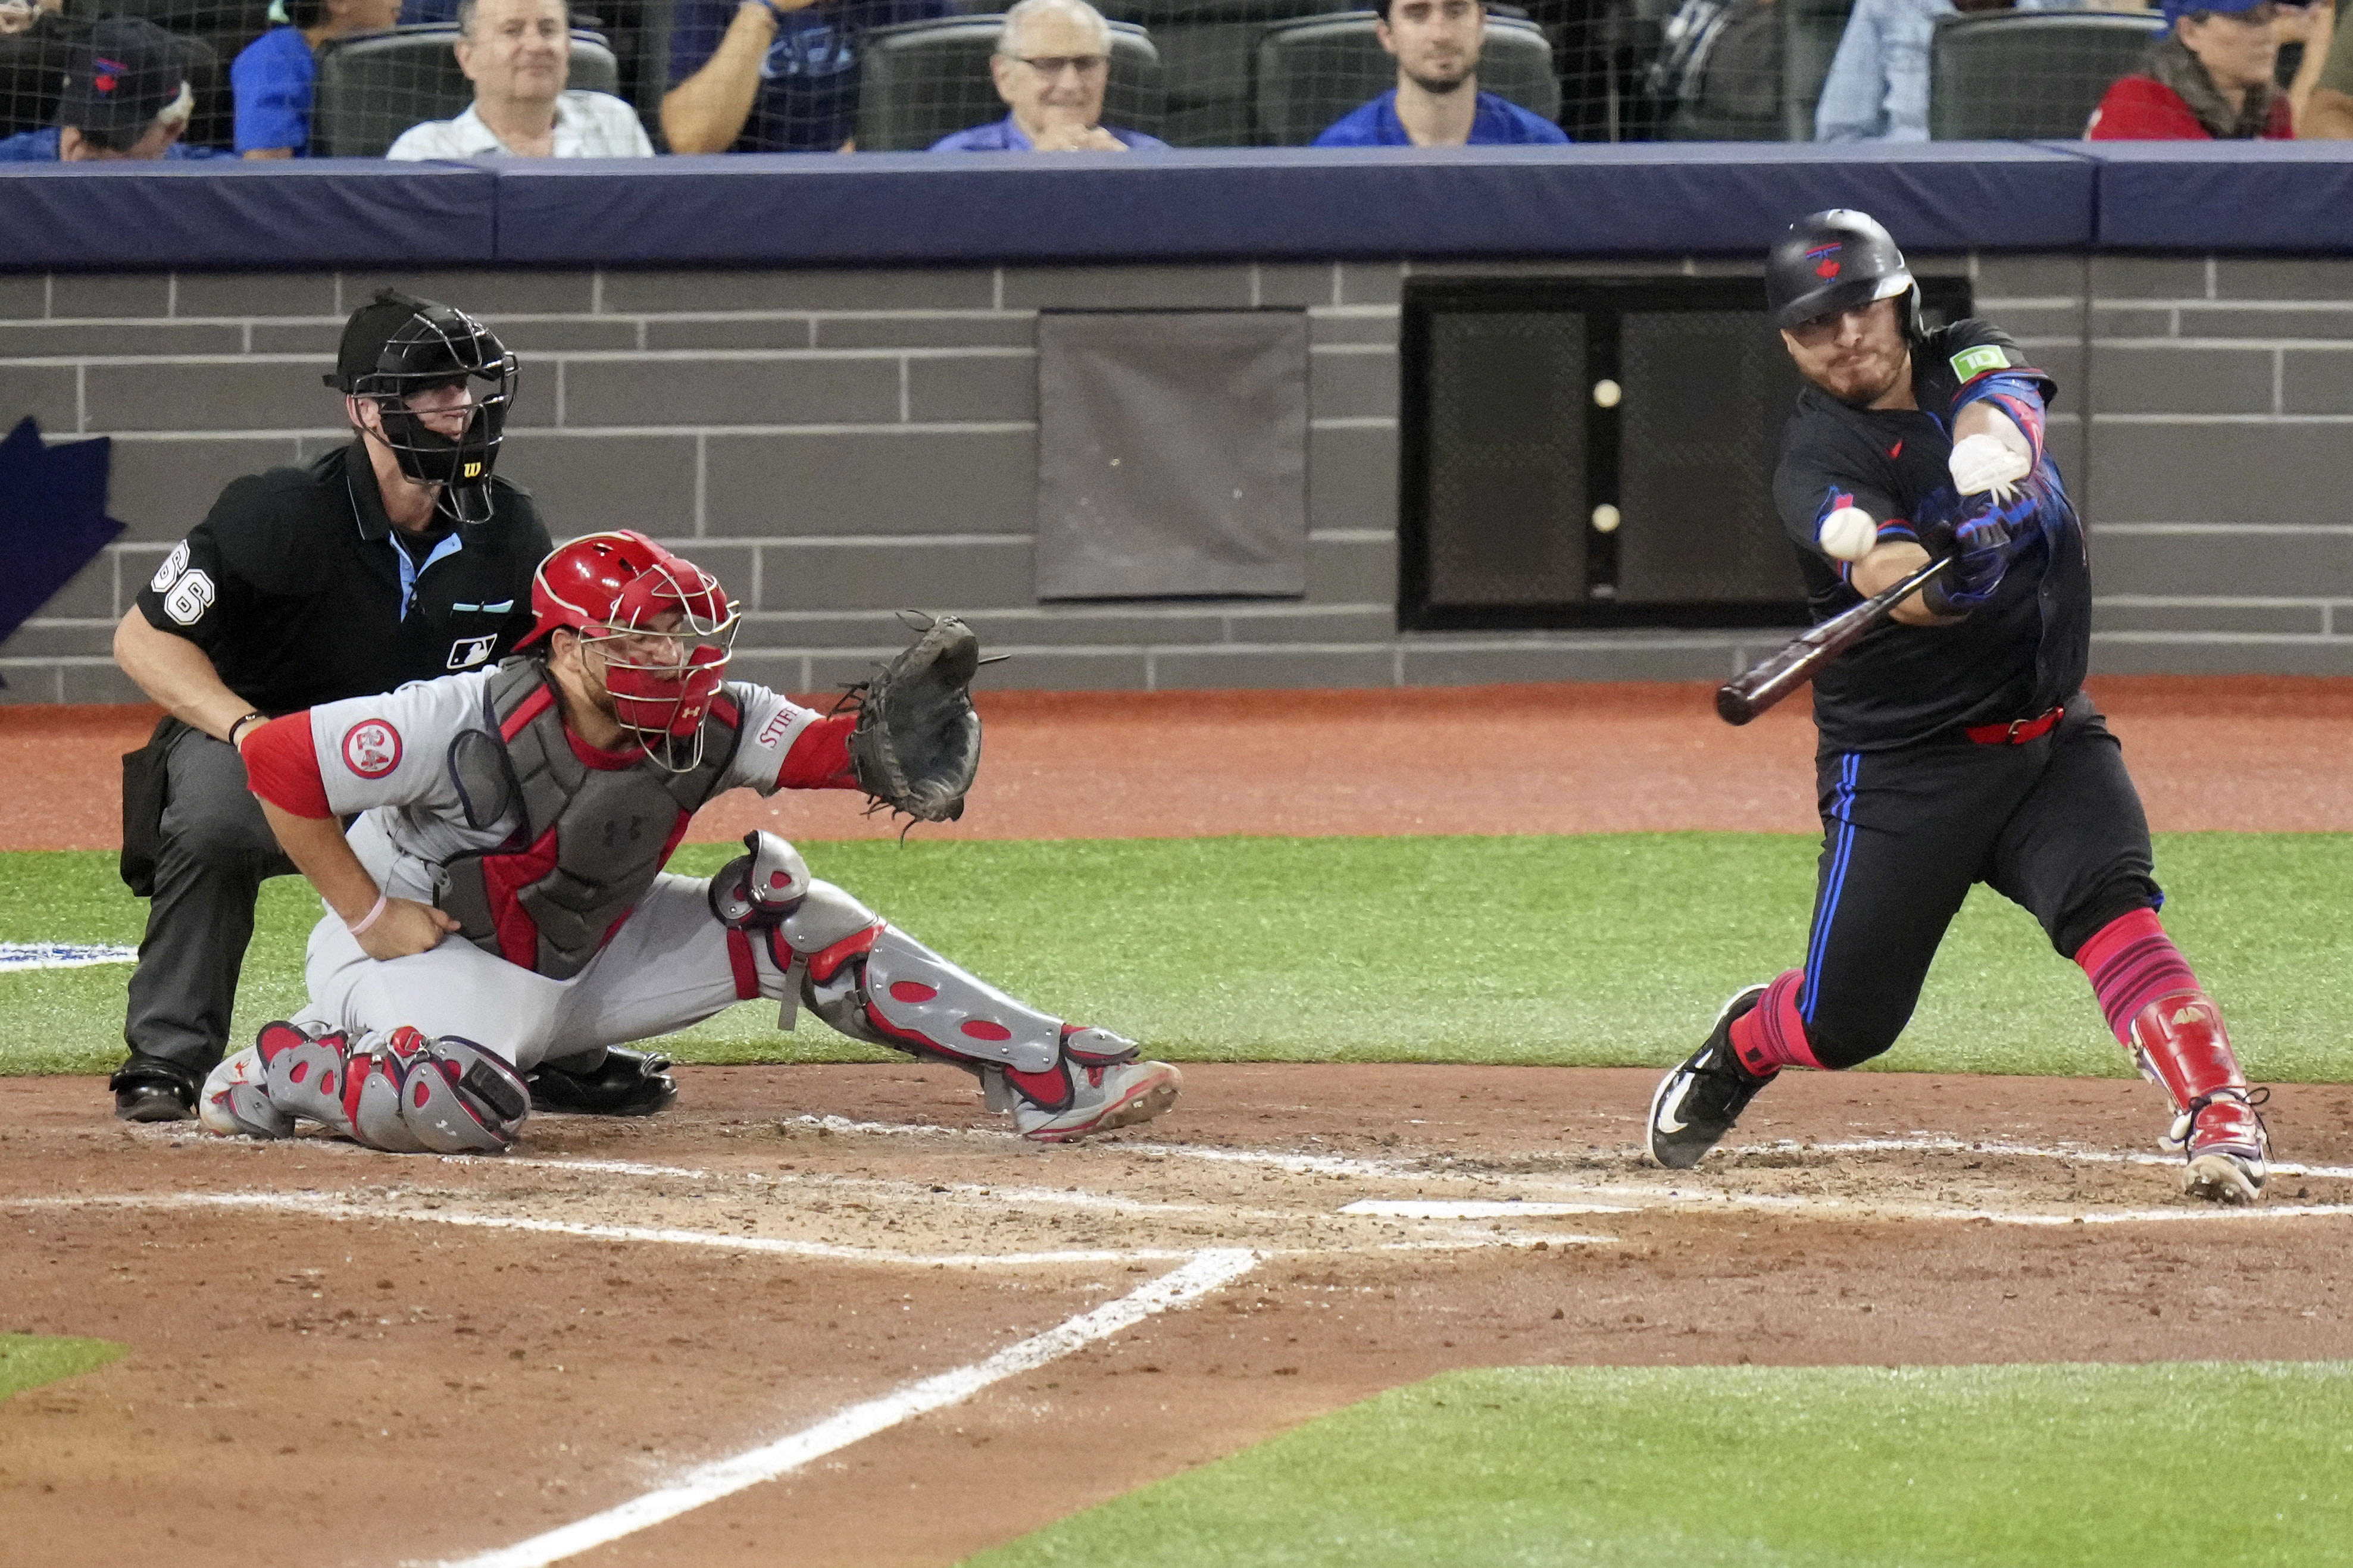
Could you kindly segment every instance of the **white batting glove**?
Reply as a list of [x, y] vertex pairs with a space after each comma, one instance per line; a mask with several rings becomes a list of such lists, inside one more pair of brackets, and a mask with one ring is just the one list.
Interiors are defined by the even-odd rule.
[[1948, 465], [1957, 491], [1965, 497], [1990, 490], [2000, 502], [2011, 500], [2015, 485], [2031, 471], [2031, 458], [1994, 434], [1980, 433], [1966, 437], [1953, 446]]

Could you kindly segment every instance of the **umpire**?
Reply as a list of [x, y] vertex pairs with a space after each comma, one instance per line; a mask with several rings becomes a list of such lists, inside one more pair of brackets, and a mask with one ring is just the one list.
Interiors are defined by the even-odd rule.
[[129, 989], [126, 1064], [111, 1079], [118, 1116], [136, 1122], [187, 1119], [206, 1073], [222, 1058], [261, 880], [292, 872], [250, 794], [237, 747], [268, 718], [496, 661], [532, 628], [532, 573], [552, 546], [528, 492], [493, 473], [518, 374], [517, 361], [491, 331], [459, 310], [386, 289], [348, 319], [330, 386], [340, 391], [353, 440], [311, 464], [235, 479], [160, 567], [116, 630], [116, 662], [166, 713], [145, 749], [125, 758], [123, 879], [153, 903]]

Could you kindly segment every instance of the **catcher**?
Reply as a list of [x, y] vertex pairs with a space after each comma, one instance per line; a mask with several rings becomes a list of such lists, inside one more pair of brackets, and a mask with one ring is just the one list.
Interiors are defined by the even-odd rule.
[[[956, 968], [834, 886], [812, 879], [799, 853], [775, 834], [747, 835], [747, 853], [705, 881], [662, 872], [696, 808], [728, 788], [856, 788], [924, 821], [956, 817], [977, 765], [981, 725], [967, 696], [978, 647], [962, 621], [943, 616], [841, 711], [823, 717], [754, 684], [723, 681], [737, 616], [715, 578], [639, 534], [590, 534], [550, 553], [533, 577], [533, 631], [501, 665], [288, 715], [259, 728], [244, 752], [252, 786], [280, 844], [328, 905], [307, 949], [308, 1006], [214, 1069], [198, 1107], [209, 1131], [280, 1138], [309, 1119], [375, 1149], [484, 1153], [507, 1148], [529, 1109], [522, 1075], [545, 1062], [592, 1074], [607, 1049], [688, 1026], [742, 999], [779, 999], [786, 1028], [801, 1004], [849, 1037], [951, 1062], [976, 1074], [988, 1101], [1029, 1139], [1055, 1142], [1148, 1120], [1175, 1102], [1180, 1076], [1118, 1035], [1051, 1018]], [[347, 839], [337, 818], [361, 813]]]

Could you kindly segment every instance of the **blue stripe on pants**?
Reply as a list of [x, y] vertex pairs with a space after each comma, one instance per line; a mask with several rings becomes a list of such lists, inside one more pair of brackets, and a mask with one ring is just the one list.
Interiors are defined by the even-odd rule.
[[1832, 849], [1832, 862], [1808, 951], [1804, 983], [1798, 1004], [1801, 1020], [1812, 1022], [1824, 952], [1853, 847], [1855, 830], [1850, 816], [1859, 773], [1860, 753], [1846, 753], [1841, 762], [1839, 784], [1834, 795], [1831, 816], [1839, 824]]

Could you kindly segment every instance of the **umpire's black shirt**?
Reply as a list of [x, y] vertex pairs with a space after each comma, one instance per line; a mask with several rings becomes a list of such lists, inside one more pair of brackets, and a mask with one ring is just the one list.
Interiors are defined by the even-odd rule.
[[436, 517], [440, 537], [403, 542], [384, 510], [378, 480], [357, 441], [301, 468], [280, 468], [231, 481], [203, 521], [164, 562], [136, 601], [151, 626], [195, 643], [207, 654], [224, 684], [258, 710], [273, 716], [497, 661], [529, 632], [533, 573], [552, 545], [527, 492], [501, 479], [492, 480], [492, 516], [482, 525], [458, 530], [445, 514]]
[[[1959, 622], [1925, 627], [1886, 620], [1820, 674], [1813, 684], [1815, 714], [1822, 752], [1877, 751], [1918, 742], [1969, 726], [2033, 717], [2064, 701], [2081, 684], [2088, 660], [2090, 576], [2083, 531], [2046, 454], [2042, 472], [2053, 498], [2038, 515], [2042, 538], [2014, 559], [1993, 599]], [[2010, 338], [1985, 321], [1966, 320], [1937, 330], [1912, 348], [1915, 411], [1873, 411], [1849, 406], [1810, 384], [1785, 426], [1775, 482], [1776, 508], [1799, 552], [1815, 619], [1827, 619], [1861, 600], [1815, 541], [1821, 520], [1840, 506], [1858, 506], [1878, 522], [1911, 522], [1933, 557], [1947, 550], [1957, 505], [1948, 468], [1954, 401], [1965, 384], [1996, 370], [2025, 368], [2027, 361]], [[2047, 404], [2056, 385], [2040, 372], [2026, 371], [2041, 380]]]

